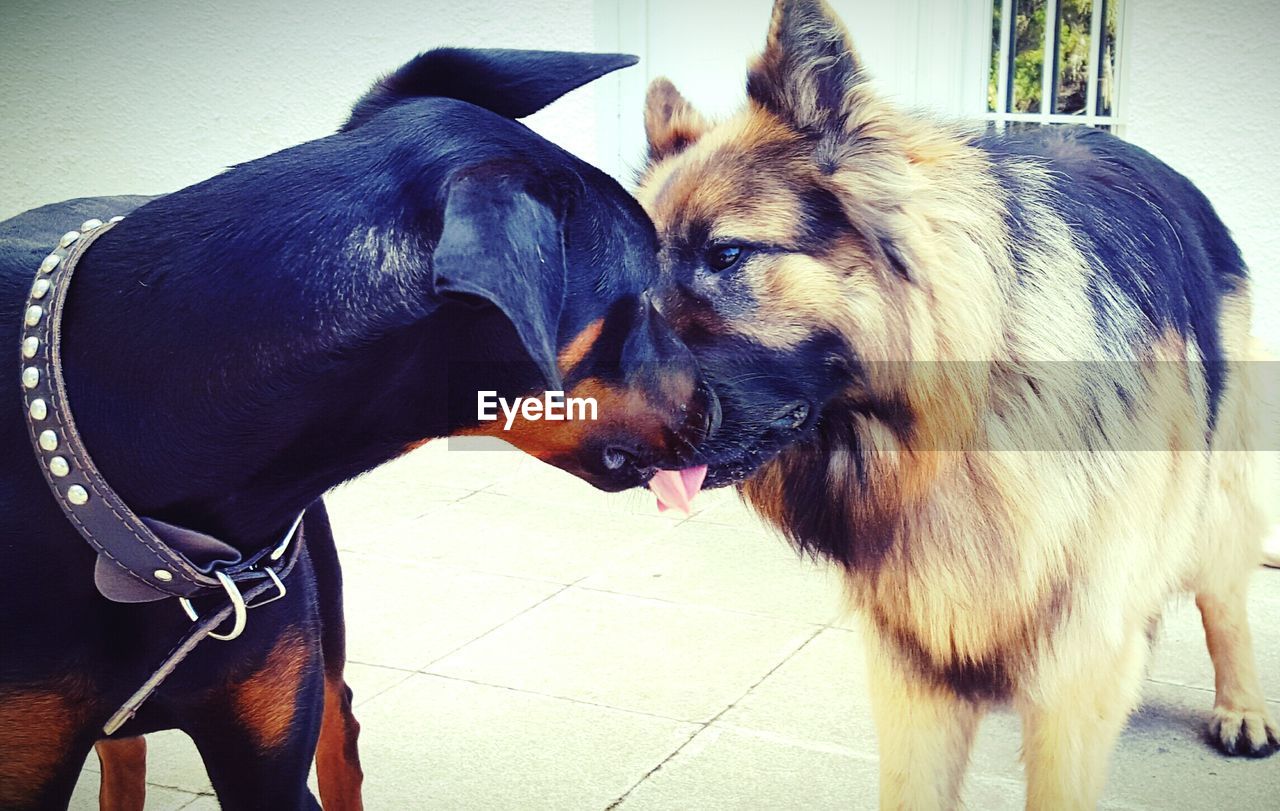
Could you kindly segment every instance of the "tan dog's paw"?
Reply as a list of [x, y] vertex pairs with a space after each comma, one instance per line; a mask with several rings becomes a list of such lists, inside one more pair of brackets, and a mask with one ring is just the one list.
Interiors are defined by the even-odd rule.
[[1245, 756], [1253, 758], [1264, 758], [1280, 750], [1280, 725], [1270, 718], [1266, 711], [1236, 711], [1216, 707], [1208, 730], [1211, 743], [1227, 756]]

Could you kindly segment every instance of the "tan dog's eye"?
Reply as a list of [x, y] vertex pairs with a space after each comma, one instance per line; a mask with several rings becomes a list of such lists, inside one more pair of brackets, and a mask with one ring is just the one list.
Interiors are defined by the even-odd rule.
[[741, 263], [749, 254], [749, 250], [743, 247], [734, 245], [717, 245], [708, 249], [705, 259], [707, 265], [714, 272], [720, 272], [731, 268]]

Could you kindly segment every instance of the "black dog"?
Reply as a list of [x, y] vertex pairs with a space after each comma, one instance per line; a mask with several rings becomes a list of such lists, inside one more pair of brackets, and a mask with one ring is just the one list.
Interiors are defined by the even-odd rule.
[[[178, 727], [195, 739], [223, 808], [315, 808], [305, 784], [323, 715], [341, 725], [347, 698], [341, 675], [340, 579], [320, 495], [429, 438], [466, 433], [494, 433], [605, 490], [632, 488], [705, 438], [708, 410], [691, 356], [653, 309], [645, 292], [656, 276], [656, 240], [646, 216], [614, 181], [514, 122], [600, 75], [634, 63], [631, 57], [560, 53], [444, 50], [419, 56], [361, 99], [342, 132], [233, 168], [220, 176], [137, 207], [142, 198], [79, 200], [38, 209], [0, 225], [0, 322], [15, 350], [35, 269], [64, 232], [89, 218], [128, 214], [83, 255], [66, 297], [61, 356], [69, 402], [85, 444], [105, 479], [137, 515], [218, 538], [247, 557], [278, 542], [303, 509], [305, 543], [283, 599], [251, 612], [244, 634], [230, 643], [204, 641], [116, 735], [118, 739]], [[0, 387], [0, 646], [0, 808], [63, 807], [106, 719], [143, 683], [190, 624], [172, 599], [131, 604], [109, 601], [95, 588], [95, 556], [52, 497], [26, 435], [15, 356], [8, 359], [12, 385]], [[488, 389], [508, 398], [549, 389], [597, 397], [599, 418], [546, 428], [520, 422], [507, 434], [477, 421], [476, 393]], [[353, 729], [336, 729], [328, 755], [340, 762]], [[226, 604], [225, 595], [195, 599], [201, 616]]]

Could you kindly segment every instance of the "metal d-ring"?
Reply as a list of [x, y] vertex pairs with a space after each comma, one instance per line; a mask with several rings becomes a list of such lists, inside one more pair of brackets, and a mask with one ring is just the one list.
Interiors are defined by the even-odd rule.
[[[234, 622], [232, 630], [226, 635], [209, 632], [210, 637], [224, 641], [235, 639], [242, 634], [246, 623], [248, 608], [257, 608], [283, 598], [287, 594], [287, 590], [280, 576], [273, 569], [264, 566], [260, 571], [270, 579], [277, 590], [276, 595], [248, 606], [239, 590], [232, 579], [220, 570], [213, 573], [226, 590], [234, 610]], [[275, 561], [280, 559], [294, 540], [305, 514], [305, 510], [297, 516], [283, 539], [270, 554], [270, 560]], [[184, 611], [193, 622], [198, 621], [199, 616], [188, 597], [180, 597], [179, 602]]]
[[287, 593], [287, 589], [278, 574], [272, 568], [265, 568], [260, 571], [266, 574], [273, 583], [277, 590], [277, 594], [267, 599], [247, 605], [247, 608], [254, 609], [276, 601], [283, 598]]
[[[227, 592], [234, 611], [233, 629], [227, 634], [209, 633], [210, 637], [223, 641], [230, 641], [241, 635], [246, 625], [247, 613], [247, 607], [242, 595], [235, 583], [223, 572], [217, 571], [213, 573]], [[188, 598], [182, 597], [179, 601], [183, 609], [193, 622], [198, 621], [199, 616]]]

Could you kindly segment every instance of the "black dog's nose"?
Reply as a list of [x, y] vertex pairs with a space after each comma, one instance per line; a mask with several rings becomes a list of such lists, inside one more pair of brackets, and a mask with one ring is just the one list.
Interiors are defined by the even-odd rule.
[[703, 443], [712, 439], [719, 429], [723, 419], [723, 413], [720, 399], [714, 390], [708, 387], [704, 389], [706, 402], [705, 407], [706, 421], [704, 429]]

